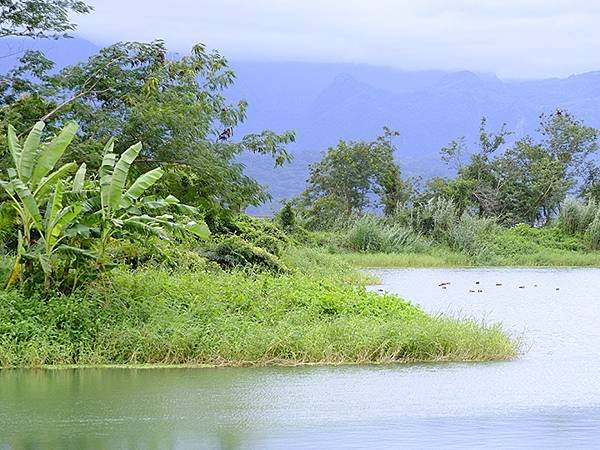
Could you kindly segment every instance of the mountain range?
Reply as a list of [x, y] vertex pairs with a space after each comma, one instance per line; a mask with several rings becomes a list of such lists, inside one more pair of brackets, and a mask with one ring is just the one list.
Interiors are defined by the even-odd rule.
[[[364, 65], [291, 62], [264, 62], [230, 61], [237, 76], [236, 83], [226, 91], [232, 101], [243, 98], [249, 102], [248, 120], [235, 131], [235, 137], [267, 128], [277, 131], [292, 129], [297, 131], [297, 142], [290, 146], [295, 162], [282, 168], [274, 169], [272, 159], [248, 154], [241, 159], [250, 174], [269, 187], [275, 200], [298, 194], [304, 187], [310, 162], [318, 160], [326, 149], [341, 139], [373, 139], [387, 126], [401, 132], [396, 142], [397, 152], [396, 157], [404, 173], [411, 176], [420, 175], [425, 177], [447, 173], [439, 157], [439, 149], [454, 139], [464, 135], [468, 143], [475, 143], [481, 117], [487, 117], [490, 130], [498, 129], [504, 122], [514, 134], [513, 138], [535, 133], [540, 114], [559, 108], [568, 110], [589, 125], [600, 128], [600, 71], [574, 75], [567, 78], [554, 78], [538, 80], [502, 80], [493, 75], [462, 71], [404, 71], [392, 68]], [[57, 41], [37, 41], [36, 46], [43, 50], [59, 67], [85, 59], [100, 48], [85, 40], [77, 38]], [[15, 61], [17, 56], [0, 59], [0, 71], [5, 72]]]

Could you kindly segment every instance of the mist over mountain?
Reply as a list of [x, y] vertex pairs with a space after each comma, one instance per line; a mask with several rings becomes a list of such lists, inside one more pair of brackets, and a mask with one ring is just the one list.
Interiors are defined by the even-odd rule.
[[[249, 154], [242, 159], [250, 174], [269, 186], [275, 200], [292, 196], [303, 190], [309, 163], [319, 159], [321, 152], [341, 139], [372, 139], [380, 133], [384, 124], [402, 133], [396, 141], [397, 151], [396, 157], [406, 175], [419, 175], [427, 177], [446, 173], [439, 157], [439, 149], [453, 139], [464, 135], [469, 143], [476, 142], [480, 118], [486, 115], [490, 129], [496, 129], [505, 122], [516, 138], [535, 131], [540, 113], [549, 112], [558, 107], [569, 110], [589, 125], [600, 128], [600, 72], [591, 72], [560, 79], [517, 81], [503, 81], [492, 75], [461, 71], [457, 72], [433, 71], [408, 72], [389, 68], [364, 65], [287, 62], [252, 62], [232, 61], [231, 65], [237, 75], [237, 81], [227, 92], [232, 101], [244, 98], [249, 102], [248, 121], [236, 129], [234, 138], [267, 128], [277, 131], [297, 130], [297, 142], [290, 147], [294, 157], [294, 163], [274, 170], [272, 159]], [[56, 41], [35, 41], [35, 47], [44, 51], [59, 67], [82, 60], [97, 51], [98, 47], [82, 38]], [[18, 55], [0, 59], [0, 69], [3, 73], [16, 62]], [[10, 51], [18, 51], [20, 43], [15, 40]]]
[[520, 81], [503, 81], [492, 75], [464, 71], [456, 72], [429, 71], [411, 72], [362, 65], [281, 63], [251, 63], [233, 62], [239, 80], [231, 91], [232, 96], [247, 99], [250, 103], [248, 121], [240, 128], [239, 133], [270, 127], [279, 131], [290, 128], [298, 131], [297, 143], [292, 147], [296, 159], [292, 165], [274, 170], [271, 162], [255, 158], [246, 158], [248, 172], [269, 185], [275, 199], [292, 196], [303, 189], [308, 164], [320, 158], [321, 152], [341, 139], [374, 139], [385, 125], [402, 133], [396, 141], [397, 151], [396, 157], [406, 175], [426, 177], [448, 173], [439, 157], [439, 149], [454, 139], [464, 135], [468, 143], [476, 143], [481, 116], [487, 117], [490, 130], [498, 129], [505, 122], [516, 140], [525, 134], [535, 134], [540, 113], [560, 108], [567, 109], [591, 126], [600, 127], [600, 72], [592, 72], [559, 79]]

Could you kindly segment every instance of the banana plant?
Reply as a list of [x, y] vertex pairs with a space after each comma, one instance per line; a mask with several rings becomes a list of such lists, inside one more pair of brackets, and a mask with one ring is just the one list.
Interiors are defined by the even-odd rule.
[[104, 156], [99, 171], [100, 197], [99, 202], [89, 201], [85, 203], [88, 211], [96, 207], [96, 213], [101, 219], [101, 226], [98, 259], [101, 263], [104, 259], [107, 244], [117, 230], [133, 230], [137, 232], [141, 231], [166, 237], [166, 232], [189, 232], [201, 238], [207, 238], [210, 234], [205, 222], [186, 219], [182, 222], [177, 220], [170, 214], [157, 215], [151, 215], [142, 211], [150, 210], [179, 204], [178, 199], [171, 195], [165, 198], [159, 198], [143, 195], [158, 182], [165, 172], [160, 168], [156, 168], [140, 175], [128, 188], [126, 186], [131, 166], [139, 154], [142, 148], [141, 143], [134, 144], [119, 156], [114, 153], [114, 140], [112, 139], [106, 144]]
[[22, 229], [17, 253], [7, 285], [13, 284], [21, 271], [21, 258], [24, 252], [28, 251], [33, 243], [32, 231], [36, 230], [42, 236], [44, 226], [41, 211], [45, 204], [47, 197], [53, 190], [58, 182], [71, 174], [78, 166], [74, 163], [67, 163], [55, 170], [56, 165], [75, 136], [78, 128], [76, 122], [70, 122], [66, 124], [56, 137], [46, 142], [42, 142], [41, 136], [45, 126], [44, 122], [37, 122], [23, 142], [18, 139], [15, 129], [12, 125], [8, 126], [7, 136], [8, 146], [13, 163], [13, 167], [7, 169], [8, 180], [0, 180], [0, 186], [4, 189], [17, 213]]
[[[46, 291], [49, 289], [51, 277], [54, 271], [55, 265], [53, 262], [54, 257], [60, 253], [91, 258], [95, 257], [92, 253], [84, 249], [66, 244], [65, 240], [72, 235], [69, 231], [78, 225], [78, 216], [83, 212], [83, 207], [81, 202], [76, 202], [63, 206], [64, 182], [60, 179], [56, 184], [53, 192], [48, 201], [42, 226], [41, 241], [32, 251], [24, 256], [35, 259], [39, 262], [44, 274], [44, 287]], [[73, 183], [75, 188], [76, 180]]]

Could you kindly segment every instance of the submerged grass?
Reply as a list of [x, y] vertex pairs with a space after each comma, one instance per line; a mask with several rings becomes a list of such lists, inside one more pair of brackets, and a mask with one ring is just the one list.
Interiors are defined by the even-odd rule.
[[245, 271], [206, 271], [174, 273], [156, 269], [117, 272], [78, 295], [45, 299], [25, 296], [16, 290], [0, 293], [0, 365], [4, 367], [57, 365], [156, 364], [232, 365], [377, 363], [419, 361], [481, 361], [513, 358], [518, 353], [518, 343], [507, 335], [499, 325], [486, 325], [475, 321], [428, 315], [416, 307], [398, 297], [367, 292], [362, 284], [365, 280], [334, 257], [312, 250], [298, 251], [286, 255], [287, 261], [302, 260], [307, 267], [298, 266], [294, 273], [278, 276], [266, 273]]

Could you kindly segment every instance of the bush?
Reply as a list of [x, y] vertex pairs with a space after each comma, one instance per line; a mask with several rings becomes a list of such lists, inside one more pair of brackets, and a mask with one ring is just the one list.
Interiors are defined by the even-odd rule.
[[465, 253], [475, 258], [476, 261], [483, 262], [492, 262], [494, 258], [493, 252], [490, 249], [485, 241], [485, 237], [494, 233], [499, 228], [494, 219], [484, 218], [478, 218], [465, 212], [461, 217], [459, 221], [450, 228], [448, 235], [446, 239], [452, 248]]
[[518, 259], [528, 255], [538, 255], [542, 257], [548, 256], [550, 253], [558, 251], [563, 252], [581, 252], [585, 250], [585, 244], [579, 236], [575, 236], [568, 233], [560, 226], [548, 226], [536, 228], [529, 225], [521, 223], [509, 229], [501, 228], [497, 228], [494, 233], [489, 234], [487, 241], [497, 255], [511, 258], [516, 257]]
[[212, 249], [207, 252], [207, 257], [211, 260], [226, 268], [245, 267], [243, 266], [262, 268], [277, 273], [287, 273], [289, 270], [279, 258], [260, 247], [254, 245], [237, 236], [230, 236], [222, 238]]
[[280, 256], [290, 243], [290, 240], [284, 231], [279, 228], [276, 224], [267, 219], [262, 219], [242, 214], [229, 222], [222, 230], [222, 235], [234, 235], [239, 237], [257, 247], [259, 247], [273, 255]]
[[6, 251], [9, 249], [14, 251], [17, 245], [16, 232], [15, 230], [17, 225], [16, 218], [16, 213], [14, 208], [9, 202], [4, 202], [0, 204], [0, 249]]
[[119, 265], [125, 265], [135, 269], [143, 267], [160, 267], [172, 270], [202, 270], [206, 268], [208, 260], [200, 254], [200, 250], [195, 248], [191, 248], [189, 243], [183, 243], [175, 241], [164, 240], [154, 236], [151, 236], [144, 240], [129, 241], [116, 239], [111, 241], [108, 250], [112, 260]]
[[288, 200], [283, 206], [278, 213], [276, 217], [277, 222], [287, 233], [293, 232], [296, 226], [296, 215], [294, 210], [290, 202]]

